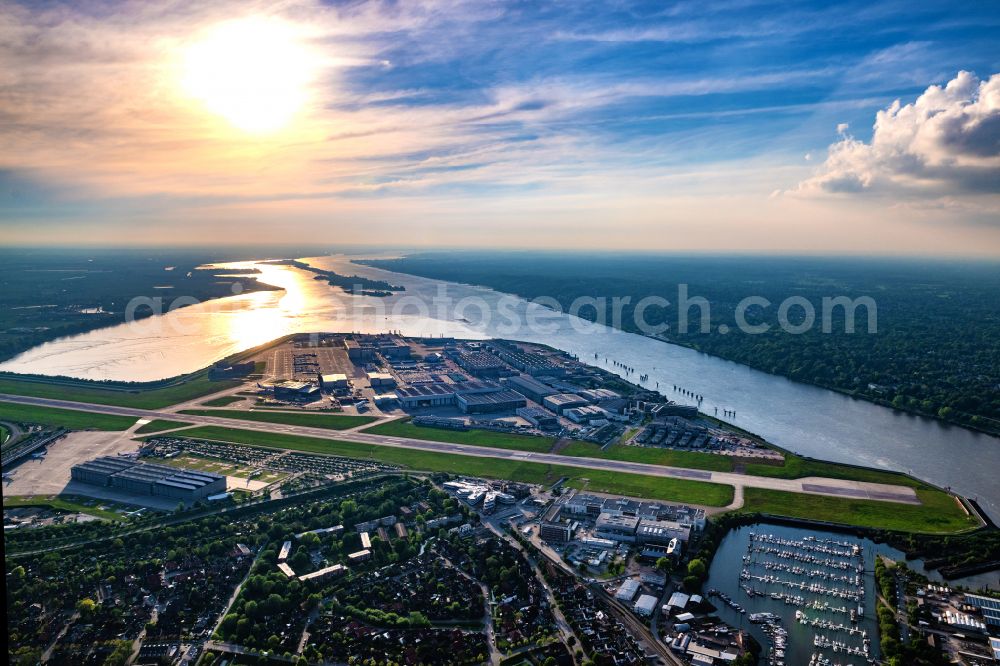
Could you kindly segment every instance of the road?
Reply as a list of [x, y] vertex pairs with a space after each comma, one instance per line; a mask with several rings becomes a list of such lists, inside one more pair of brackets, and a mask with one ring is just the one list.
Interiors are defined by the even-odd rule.
[[[430, 452], [503, 459], [597, 470], [701, 481], [732, 486], [737, 489], [736, 496], [742, 501], [742, 488], [763, 488], [772, 490], [859, 499], [869, 499], [909, 504], [920, 504], [914, 489], [904, 486], [815, 477], [785, 479], [655, 465], [608, 459], [571, 457], [548, 453], [539, 453], [372, 434], [358, 430], [337, 431], [313, 427], [266, 423], [230, 418], [184, 414], [184, 420], [197, 425], [209, 425], [390, 447], [413, 449]], [[0, 401], [36, 406], [71, 409], [96, 413], [151, 419], [175, 419], [179, 416], [171, 411], [151, 410], [4, 394], [0, 394]]]

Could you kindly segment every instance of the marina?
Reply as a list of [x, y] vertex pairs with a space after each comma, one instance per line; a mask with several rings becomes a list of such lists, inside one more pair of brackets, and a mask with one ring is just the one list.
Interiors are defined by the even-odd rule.
[[868, 540], [849, 538], [834, 534], [788, 527], [762, 524], [733, 530], [719, 547], [709, 575], [709, 595], [715, 600], [719, 615], [734, 626], [748, 630], [764, 647], [762, 663], [777, 666], [801, 664], [836, 666], [860, 666], [875, 662], [879, 656], [875, 621], [873, 575], [874, 559], [880, 547]]

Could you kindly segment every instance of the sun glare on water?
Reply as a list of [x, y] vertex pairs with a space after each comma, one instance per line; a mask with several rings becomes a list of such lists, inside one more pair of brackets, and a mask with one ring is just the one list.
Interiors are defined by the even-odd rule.
[[275, 132], [287, 126], [307, 103], [310, 83], [316, 68], [316, 61], [293, 26], [278, 20], [262, 18], [249, 18], [221, 24], [212, 29], [185, 50], [182, 65], [182, 86], [187, 93], [201, 102], [208, 111], [222, 117], [233, 126], [245, 132], [259, 134]]

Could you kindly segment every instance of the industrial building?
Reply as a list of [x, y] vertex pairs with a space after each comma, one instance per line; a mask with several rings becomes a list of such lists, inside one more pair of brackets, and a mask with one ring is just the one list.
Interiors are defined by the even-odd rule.
[[572, 531], [570, 523], [566, 521], [564, 522], [542, 522], [540, 526], [540, 537], [544, 540], [553, 543], [565, 543], [570, 541], [572, 537]]
[[216, 474], [160, 465], [139, 462], [131, 458], [106, 456], [75, 465], [71, 468], [71, 478], [75, 481], [97, 486], [113, 488], [127, 493], [176, 499], [186, 503], [191, 503], [226, 491], [226, 478]]
[[497, 390], [488, 392], [469, 392], [461, 391], [456, 394], [456, 404], [463, 413], [473, 414], [492, 413], [510, 411], [527, 406], [526, 398], [515, 391], [497, 388]]
[[415, 385], [396, 388], [395, 393], [401, 406], [405, 409], [452, 405], [455, 403], [455, 384], [438, 383]]
[[656, 597], [646, 594], [642, 594], [634, 605], [634, 609], [637, 614], [644, 616], [651, 616], [655, 610], [658, 601]]
[[532, 400], [541, 404], [545, 397], [558, 393], [557, 390], [527, 375], [518, 375], [506, 379], [507, 386]]
[[636, 541], [641, 544], [668, 545], [674, 540], [679, 540], [685, 542], [689, 541], [691, 528], [672, 521], [660, 521], [640, 520], [635, 533]]
[[533, 425], [543, 430], [553, 430], [558, 429], [559, 425], [557, 418], [549, 412], [543, 409], [535, 407], [523, 407], [516, 410], [516, 415], [526, 420]]
[[964, 597], [965, 603], [980, 610], [984, 619], [987, 624], [995, 626], [1000, 626], [1000, 599], [968, 593]]
[[298, 400], [314, 398], [318, 397], [319, 391], [319, 387], [315, 384], [307, 382], [295, 381], [284, 381], [275, 383], [269, 386], [264, 386], [265, 389], [270, 389], [273, 393], [275, 398], [281, 400]]
[[488, 348], [508, 364], [526, 374], [533, 376], [561, 376], [565, 374], [565, 367], [555, 363], [547, 357], [540, 354], [524, 351], [514, 344], [509, 342], [498, 340], [488, 342]]
[[328, 391], [342, 391], [349, 390], [350, 386], [347, 375], [345, 374], [328, 374], [319, 376], [319, 382], [322, 389]]
[[603, 401], [612, 400], [620, 398], [620, 394], [612, 390], [601, 388], [589, 389], [578, 391], [576, 394], [592, 403], [598, 403]]
[[595, 533], [598, 537], [610, 539], [621, 542], [632, 543], [636, 541], [636, 530], [639, 523], [639, 519], [634, 517], [615, 515], [603, 513], [599, 515], [595, 524]]
[[582, 423], [595, 424], [598, 422], [607, 422], [608, 418], [608, 414], [601, 408], [593, 405], [584, 405], [586, 406], [569, 408], [563, 411], [563, 415], [575, 423]]
[[589, 404], [586, 400], [575, 394], [569, 393], [558, 393], [545, 397], [542, 402], [544, 406], [561, 415], [566, 410], [571, 408], [587, 406]]
[[477, 351], [473, 352], [467, 352], [458, 354], [456, 361], [458, 365], [474, 376], [485, 378], [498, 378], [506, 368], [505, 364], [495, 355], [484, 351]]
[[388, 335], [367, 335], [344, 339], [344, 346], [350, 360], [356, 364], [362, 364], [375, 362], [379, 355], [388, 359], [406, 359], [410, 357], [410, 346], [402, 339], [396, 336]]
[[390, 389], [395, 388], [397, 384], [395, 378], [390, 373], [380, 372], [370, 372], [366, 374], [370, 385], [374, 389]]
[[640, 588], [640, 584], [638, 580], [632, 578], [628, 578], [620, 585], [614, 596], [620, 601], [631, 602]]

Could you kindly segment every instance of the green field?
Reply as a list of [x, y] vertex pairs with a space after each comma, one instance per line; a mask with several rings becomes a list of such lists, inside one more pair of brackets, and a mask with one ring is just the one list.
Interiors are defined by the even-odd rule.
[[204, 410], [194, 409], [181, 411], [178, 413], [199, 416], [208, 416], [271, 423], [338, 430], [344, 430], [376, 421], [378, 417], [336, 414], [268, 412], [240, 410]]
[[728, 456], [697, 452], [659, 448], [621, 445], [613, 445], [604, 451], [598, 444], [576, 441], [567, 446], [560, 453], [567, 456], [601, 458], [656, 465], [669, 466], [725, 472], [730, 472], [734, 469], [732, 459]]
[[867, 527], [911, 532], [952, 533], [974, 528], [979, 526], [959, 505], [956, 499], [944, 492], [932, 489], [918, 489], [916, 492], [923, 505], [912, 505], [870, 500], [859, 500], [795, 493], [757, 488], [744, 488], [745, 505], [740, 511], [764, 513]]
[[472, 445], [514, 450], [520, 450], [534, 452], [548, 452], [556, 441], [552, 438], [476, 429], [463, 431], [417, 426], [407, 421], [392, 421], [365, 429], [366, 433], [433, 441]]
[[201, 403], [204, 407], [224, 407], [237, 402], [243, 401], [246, 397], [238, 395], [231, 395], [229, 396], [224, 396]]
[[72, 496], [5, 496], [3, 498], [3, 504], [4, 508], [17, 507], [42, 507], [70, 513], [82, 513], [113, 521], [120, 521], [124, 519], [122, 515], [113, 511], [99, 508], [98, 504], [104, 505], [109, 503]]
[[5, 443], [9, 435], [9, 431], [4, 425], [0, 424], [0, 444]]
[[135, 432], [137, 434], [145, 434], [154, 433], [181, 427], [193, 425], [192, 424], [183, 422], [166, 420], [153, 420], [148, 423], [138, 428]]
[[50, 381], [16, 379], [9, 376], [0, 376], [0, 393], [109, 405], [122, 406], [143, 409], [158, 409], [197, 398], [209, 394], [239, 386], [241, 382], [232, 380], [216, 381], [209, 381], [207, 371], [203, 371], [176, 385], [152, 389], [130, 388], [123, 384], [121, 389], [111, 388], [101, 388], [80, 382], [54, 380]]
[[586, 485], [590, 490], [633, 495], [647, 498], [714, 506], [724, 506], [732, 502], [733, 490], [730, 486], [697, 481], [582, 469], [575, 467], [433, 452], [262, 432], [208, 426], [185, 431], [184, 436], [194, 439], [198, 438], [375, 460], [423, 471], [437, 471], [492, 478], [499, 478], [537, 484], [550, 484], [564, 477], [569, 478], [569, 484]]
[[792, 479], [813, 476], [907, 486], [917, 488], [929, 488], [926, 484], [905, 475], [887, 471], [852, 466], [803, 458], [794, 454], [786, 452], [784, 466], [755, 463], [745, 465], [747, 474], [776, 478]]
[[111, 431], [120, 431], [129, 429], [136, 421], [135, 417], [98, 414], [74, 410], [16, 404], [12, 403], [0, 402], [0, 418], [11, 421], [55, 426], [78, 430], [93, 429]]

